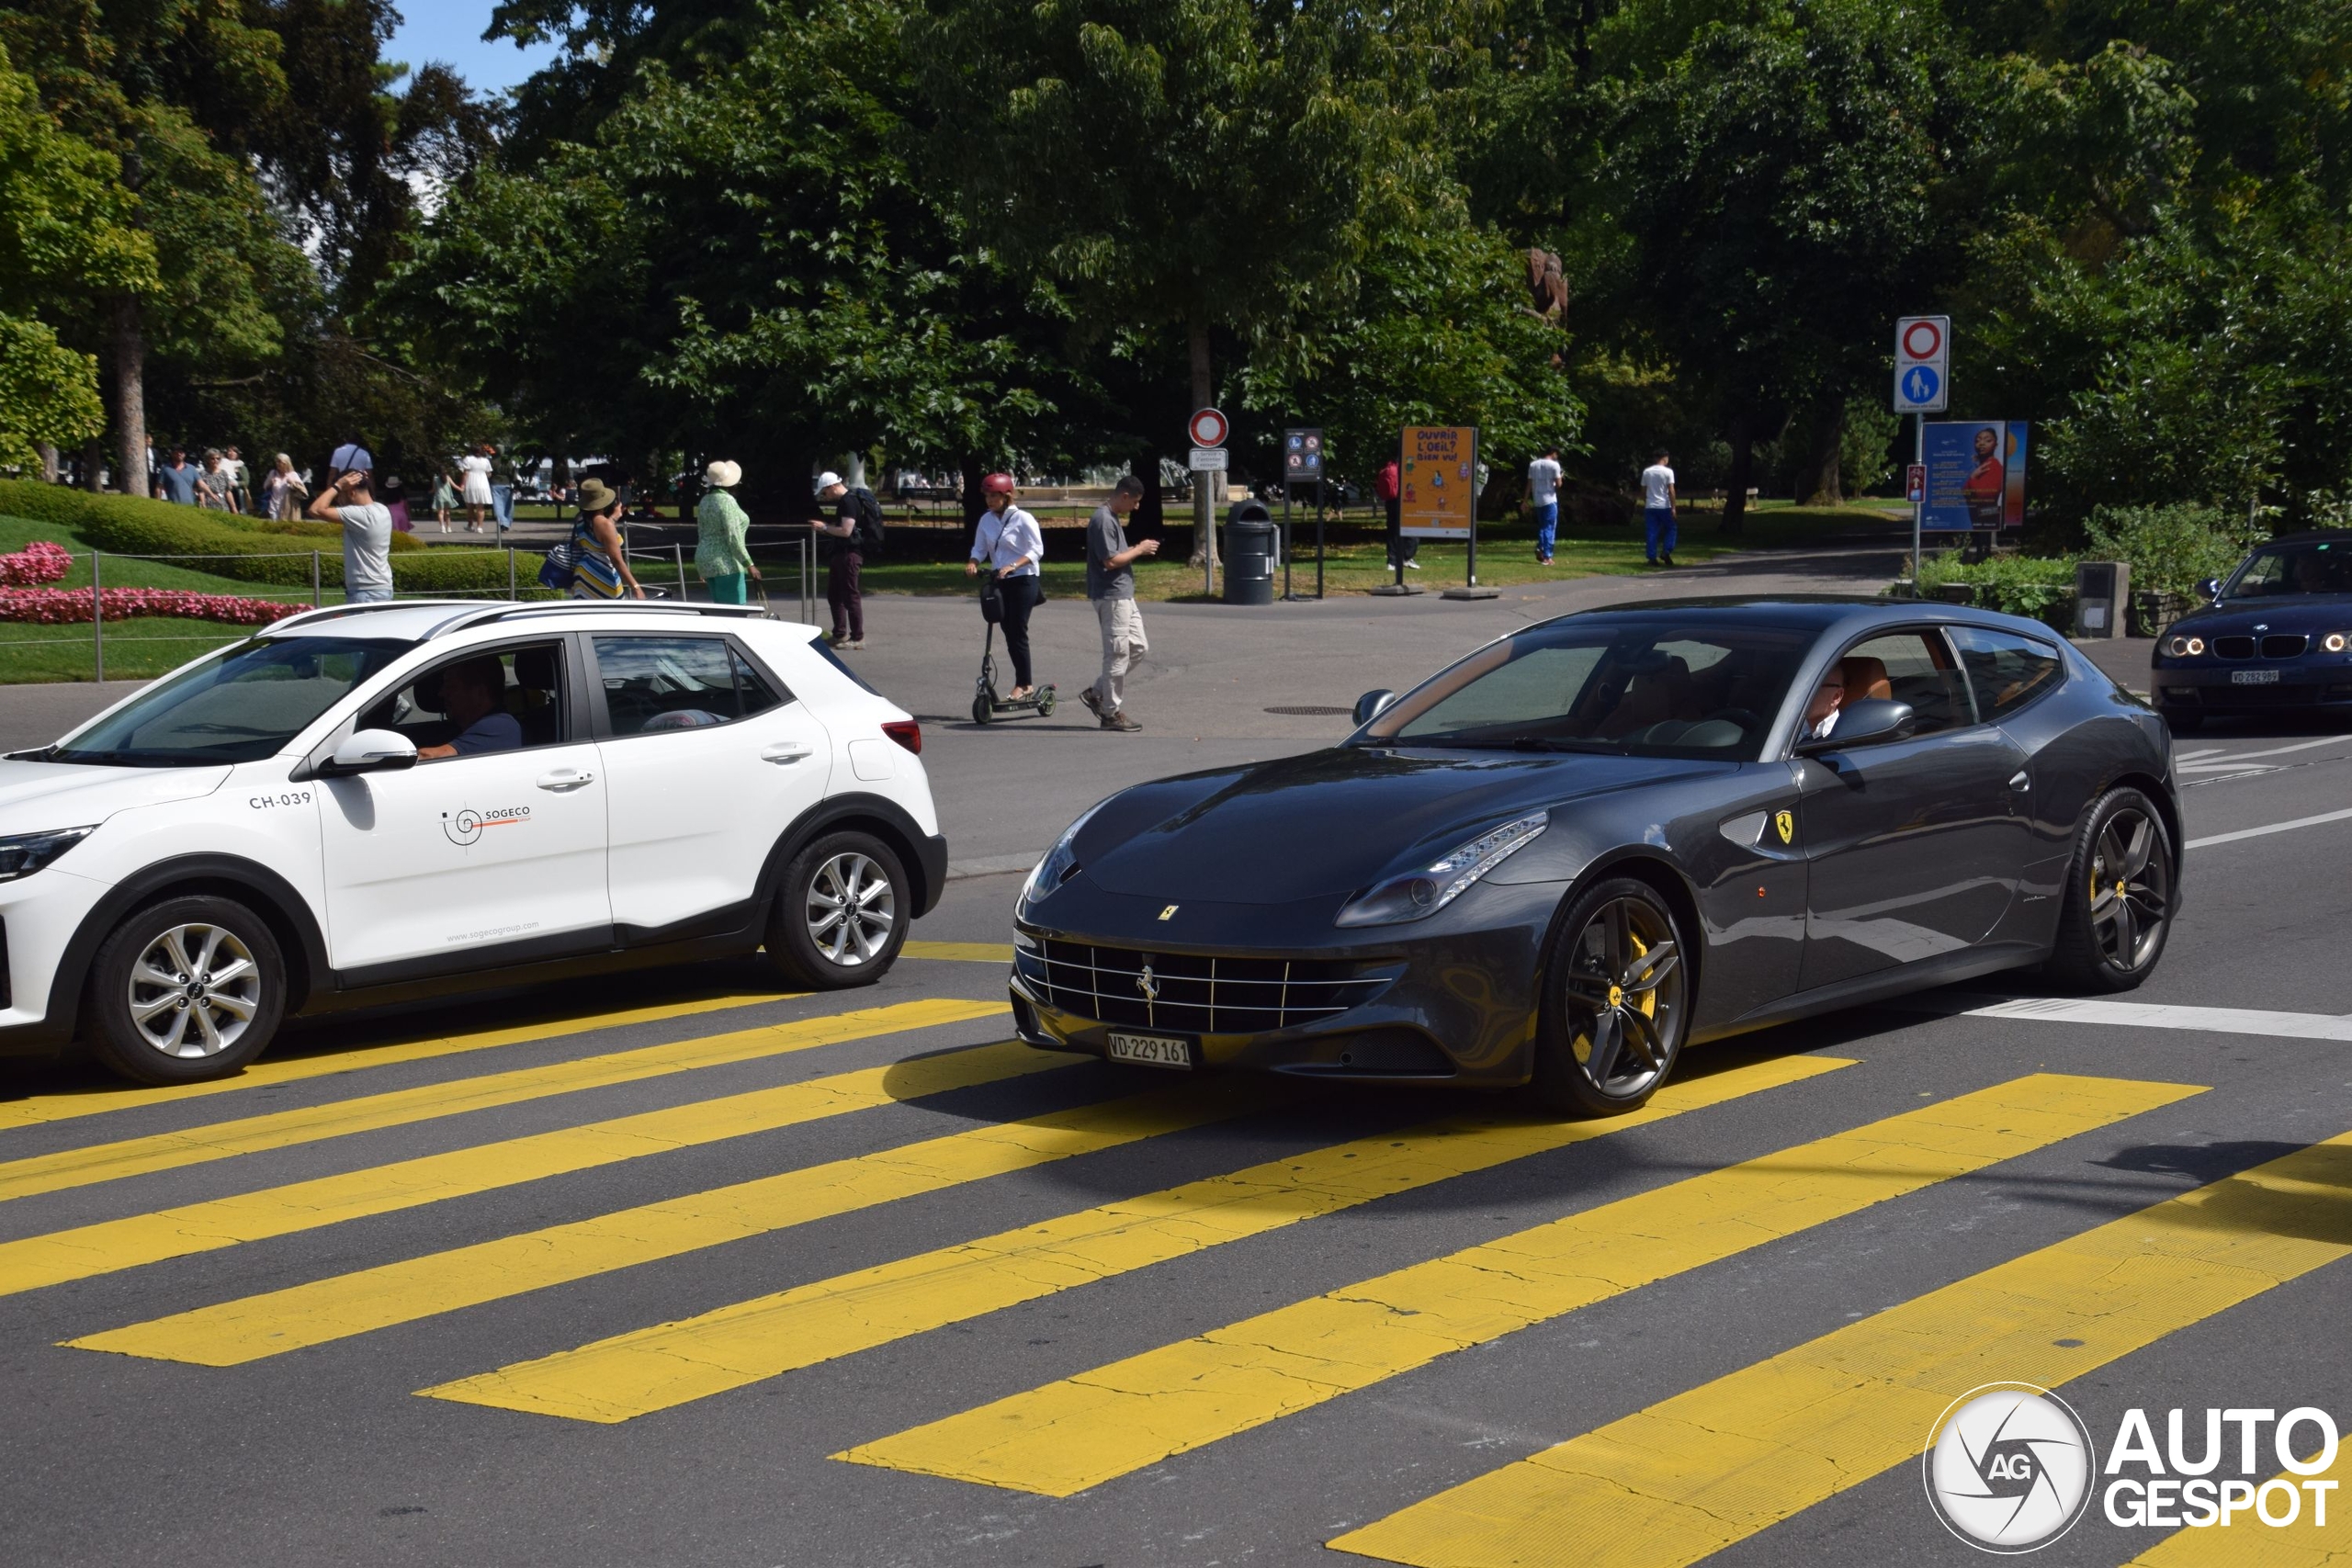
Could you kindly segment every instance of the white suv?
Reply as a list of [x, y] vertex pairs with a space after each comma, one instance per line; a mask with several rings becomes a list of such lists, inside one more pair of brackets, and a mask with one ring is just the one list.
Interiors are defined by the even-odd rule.
[[910, 924], [938, 900], [947, 865], [913, 719], [854, 678], [808, 628], [729, 606], [404, 602], [306, 612], [178, 670], [48, 747], [0, 761], [0, 1052], [51, 1049], [77, 1034], [115, 1070], [147, 1083], [183, 1083], [232, 1074], [263, 1050], [285, 1016], [657, 962], [766, 951], [792, 984], [822, 988], [870, 984], [893, 964]]

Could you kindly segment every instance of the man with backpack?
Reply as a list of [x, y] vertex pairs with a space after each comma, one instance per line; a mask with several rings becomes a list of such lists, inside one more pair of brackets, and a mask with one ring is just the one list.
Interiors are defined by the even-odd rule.
[[827, 567], [827, 593], [831, 617], [831, 645], [862, 650], [865, 638], [859, 573], [867, 555], [879, 556], [884, 538], [884, 526], [878, 501], [867, 488], [850, 489], [838, 473], [828, 470], [817, 477], [819, 501], [832, 511], [832, 521], [814, 517], [819, 556]]

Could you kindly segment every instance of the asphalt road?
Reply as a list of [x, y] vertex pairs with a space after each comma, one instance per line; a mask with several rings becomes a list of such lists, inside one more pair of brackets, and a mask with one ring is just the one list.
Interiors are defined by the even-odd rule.
[[[0, 1551], [8, 1564], [1057, 1565], [1500, 1562], [1849, 1565], [1978, 1562], [1928, 1512], [1917, 1459], [1933, 1414], [1973, 1385], [2013, 1377], [2059, 1388], [2105, 1450], [2128, 1409], [2188, 1409], [2193, 1458], [2205, 1408], [2323, 1408], [2352, 1427], [2352, 738], [2309, 727], [2215, 727], [2182, 744], [2189, 830], [2185, 909], [2159, 973], [2131, 996], [2085, 1004], [2012, 976], [1699, 1050], [1646, 1117], [1563, 1126], [1505, 1097], [1172, 1080], [1005, 1047], [1001, 955], [1016, 875], [963, 877], [881, 986], [833, 998], [785, 998], [748, 962], [301, 1029], [244, 1077], [208, 1092], [133, 1091], [71, 1065], [0, 1066]], [[1407, 680], [1534, 607], [1414, 604], [1363, 630], [1358, 607], [1298, 607], [1329, 638], [1301, 654], [1213, 611], [1159, 613], [1171, 663], [1136, 690], [1145, 737], [944, 728], [929, 753], [952, 831], [1010, 856], [1124, 778], [1326, 739], [1261, 714]], [[2352, 1500], [2323, 1528], [2122, 1529], [2092, 1511], [2043, 1561], [2064, 1564], [2313, 1562], [2352, 1552]], [[877, 685], [944, 715], [955, 683], [909, 637], [868, 650]], [[2253, 1479], [2277, 1472], [2265, 1431]]]

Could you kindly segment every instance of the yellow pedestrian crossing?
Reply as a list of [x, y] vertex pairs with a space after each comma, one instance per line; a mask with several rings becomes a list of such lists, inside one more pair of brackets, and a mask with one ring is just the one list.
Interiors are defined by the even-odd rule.
[[745, 1062], [886, 1033], [1001, 1016], [1004, 1004], [950, 998], [909, 1002], [772, 1025], [267, 1113], [179, 1131], [90, 1145], [0, 1163], [0, 1201], [130, 1177], [566, 1093], [632, 1082], [703, 1067]]
[[1341, 1289], [845, 1451], [835, 1458], [1062, 1497], [1590, 1304], [2190, 1096], [2196, 1088], [2039, 1073], [1652, 1190]]
[[1465, 1115], [1302, 1154], [820, 1281], [421, 1391], [432, 1397], [605, 1423], [621, 1422], [992, 1311], [1572, 1144], [1623, 1134], [1671, 1116], [1851, 1066], [1842, 1059], [1799, 1056], [1769, 1059], [1667, 1085], [1643, 1111], [1600, 1122]]
[[[79, 1348], [217, 1366], [233, 1365], [448, 1312], [1125, 1145], [1265, 1108], [1286, 1098], [1279, 1082], [1197, 1080], [1179, 1088], [1001, 1123], [418, 1258], [72, 1340]], [[1034, 1065], [1060, 1066], [1071, 1059], [1012, 1045], [994, 1049], [1026, 1053]], [[0, 1277], [9, 1261], [0, 1247]]]
[[908, 956], [941, 960], [996, 964], [1009, 966], [1012, 961], [1012, 949], [1010, 944], [1001, 943], [936, 942], [910, 940], [903, 944], [902, 951]]
[[1914, 1461], [1933, 1421], [1956, 1393], [2002, 1379], [2057, 1387], [2270, 1289], [2352, 1255], [2352, 1134], [2346, 1134], [1985, 1270], [1468, 1482], [1330, 1541], [1334, 1549], [1426, 1568], [1574, 1563], [1580, 1568], [1682, 1568], [1889, 1469]]
[[1009, 1043], [951, 1052], [482, 1145], [0, 1243], [0, 1294], [18, 1292], [676, 1150], [718, 1142], [1072, 1065], [1074, 1059]]
[[56, 1122], [114, 1111], [178, 1103], [184, 1100], [335, 1076], [360, 1070], [462, 1055], [494, 1047], [796, 999], [806, 993], [786, 992], [718, 996], [419, 1040], [260, 1060], [232, 1078], [174, 1087], [139, 1086], [113, 1080], [0, 1101], [0, 1130]]

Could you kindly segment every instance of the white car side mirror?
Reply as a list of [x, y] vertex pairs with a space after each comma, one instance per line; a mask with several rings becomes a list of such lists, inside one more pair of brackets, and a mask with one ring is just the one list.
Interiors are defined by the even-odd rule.
[[341, 742], [319, 772], [325, 776], [345, 776], [376, 771], [401, 770], [413, 767], [419, 759], [416, 746], [408, 738], [390, 729], [368, 729], [356, 732]]

